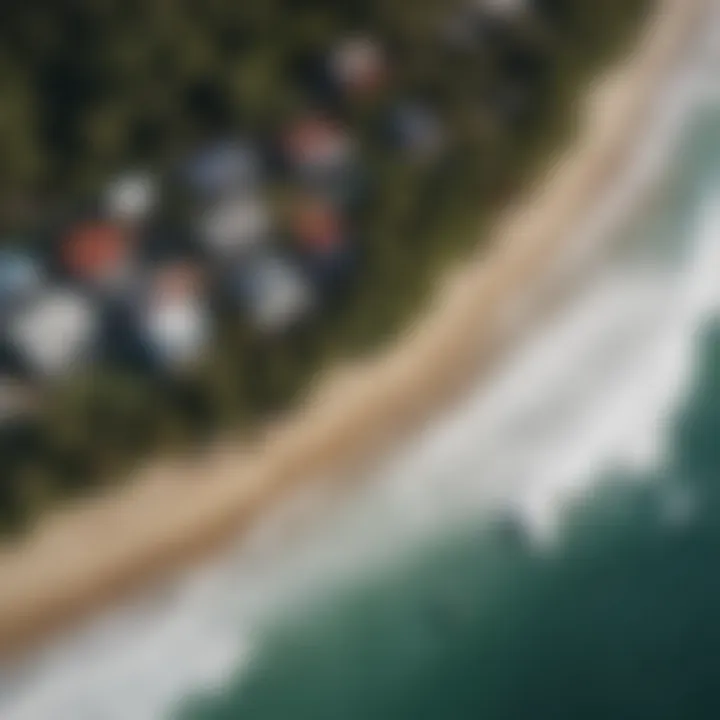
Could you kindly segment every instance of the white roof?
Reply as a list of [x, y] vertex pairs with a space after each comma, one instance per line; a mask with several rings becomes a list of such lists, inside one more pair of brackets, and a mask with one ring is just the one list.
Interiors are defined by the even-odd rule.
[[222, 253], [238, 249], [253, 247], [265, 240], [271, 226], [270, 214], [265, 202], [255, 195], [242, 195], [231, 199], [221, 201], [213, 205], [204, 212], [201, 221], [203, 237], [213, 250]]
[[56, 289], [47, 292], [11, 319], [9, 329], [10, 341], [37, 372], [48, 376], [64, 372], [86, 359], [93, 347], [99, 328], [98, 314], [88, 299], [70, 290]]
[[105, 201], [107, 210], [111, 217], [128, 221], [136, 221], [144, 219], [153, 209], [157, 203], [158, 197], [158, 188], [156, 180], [151, 174], [144, 172], [136, 172], [117, 177], [106, 189]]
[[261, 331], [272, 332], [282, 329], [304, 315], [312, 308], [314, 299], [311, 288], [305, 279], [290, 265], [280, 258], [268, 257], [261, 260], [253, 267], [251, 279], [251, 311], [253, 322]]
[[148, 340], [163, 362], [174, 367], [193, 363], [201, 357], [210, 339], [211, 331], [211, 323], [208, 310], [204, 303], [194, 296], [188, 296], [148, 307], [143, 312], [142, 322]]

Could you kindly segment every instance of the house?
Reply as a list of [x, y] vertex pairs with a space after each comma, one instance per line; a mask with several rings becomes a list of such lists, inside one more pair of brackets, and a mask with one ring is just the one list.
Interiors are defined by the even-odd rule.
[[102, 220], [83, 220], [71, 227], [59, 242], [59, 257], [62, 270], [72, 280], [95, 289], [114, 290], [121, 287], [129, 281], [135, 271], [137, 237], [118, 224]]
[[314, 307], [315, 301], [313, 290], [299, 268], [287, 258], [277, 253], [262, 252], [239, 264], [234, 268], [230, 278], [231, 291], [245, 309], [253, 326], [259, 331], [265, 334], [273, 334], [283, 331], [308, 316]]
[[406, 102], [397, 105], [391, 115], [391, 134], [395, 145], [408, 157], [415, 160], [424, 160], [437, 157], [445, 145], [446, 139], [439, 116], [425, 105], [415, 102]]
[[349, 240], [349, 233], [343, 216], [333, 204], [321, 198], [306, 196], [298, 200], [291, 212], [290, 225], [291, 240], [298, 253], [300, 262], [316, 287], [321, 290], [334, 289], [345, 280], [349, 272], [353, 269], [354, 249]]
[[375, 93], [384, 83], [387, 73], [387, 65], [384, 51], [380, 44], [375, 38], [359, 35], [344, 38], [331, 49], [328, 60], [328, 68], [330, 76], [344, 94], [352, 97], [365, 96]]
[[88, 297], [73, 289], [61, 287], [49, 287], [12, 315], [7, 321], [7, 336], [9, 344], [32, 373], [44, 377], [52, 377], [69, 372], [84, 364], [91, 359], [97, 348], [100, 326], [99, 314], [96, 306]]
[[116, 178], [107, 186], [104, 196], [105, 211], [110, 218], [121, 223], [136, 224], [146, 221], [158, 204], [159, 192], [157, 180], [148, 172], [134, 172], [122, 175]]
[[325, 255], [333, 252], [345, 244], [345, 233], [343, 217], [334, 204], [318, 196], [303, 195], [295, 201], [290, 214], [290, 229], [294, 245], [302, 252], [314, 255]]
[[354, 162], [356, 150], [355, 144], [348, 130], [335, 120], [321, 115], [307, 115], [290, 124], [285, 130], [282, 143], [286, 158], [292, 169], [302, 172], [320, 172], [346, 168]]
[[354, 199], [359, 189], [360, 179], [357, 144], [348, 129], [333, 119], [320, 115], [308, 115], [297, 120], [287, 127], [283, 135], [281, 144], [286, 163], [290, 171], [300, 183], [316, 192], [320, 192], [344, 204]]
[[203, 199], [212, 199], [228, 194], [235, 194], [241, 191], [254, 191], [262, 181], [263, 169], [262, 154], [259, 147], [253, 143], [229, 139], [225, 139], [211, 144], [201, 149], [186, 162], [182, 172], [185, 181], [189, 187]]
[[14, 307], [16, 303], [21, 302], [40, 290], [43, 282], [44, 272], [40, 264], [30, 253], [6, 248], [0, 251], [0, 314]]
[[137, 309], [138, 325], [140, 341], [144, 343], [156, 365], [163, 369], [174, 370], [186, 368], [199, 360], [207, 349], [212, 336], [212, 321], [205, 293], [202, 273], [197, 265], [189, 261], [181, 260], [174, 262], [169, 262], [156, 269], [148, 280], [148, 284]]
[[255, 248], [267, 241], [272, 227], [272, 222], [269, 209], [264, 198], [257, 194], [241, 194], [220, 200], [209, 205], [201, 214], [199, 224], [199, 233], [201, 242], [211, 254], [217, 257], [224, 258]]

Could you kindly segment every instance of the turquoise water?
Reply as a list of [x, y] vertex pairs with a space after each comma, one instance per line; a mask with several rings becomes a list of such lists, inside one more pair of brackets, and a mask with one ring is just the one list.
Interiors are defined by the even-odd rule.
[[[720, 716], [720, 427], [720, 326], [713, 318], [695, 316], [697, 327], [687, 342], [693, 357], [689, 384], [661, 422], [661, 462], [634, 469], [597, 470], [595, 489], [565, 513], [561, 540], [548, 548], [539, 547], [511, 523], [463, 520], [373, 574], [320, 596], [310, 608], [281, 618], [265, 632], [253, 662], [218, 691], [194, 697], [177, 716], [197, 720], [241, 718], [245, 720], [375, 720], [619, 718], [715, 719]], [[636, 241], [642, 266], [679, 268], [700, 242], [699, 215], [716, 218], [702, 241], [720, 245], [720, 114], [716, 108], [698, 113], [687, 130], [665, 194], [641, 224]], [[711, 276], [708, 293], [720, 283], [720, 268], [703, 261], [671, 276], [686, 274], [679, 284], [694, 293]], [[638, 359], [633, 384], [640, 387], [649, 376]], [[568, 451], [577, 440], [571, 427], [564, 436]], [[475, 470], [459, 458], [460, 473]]]

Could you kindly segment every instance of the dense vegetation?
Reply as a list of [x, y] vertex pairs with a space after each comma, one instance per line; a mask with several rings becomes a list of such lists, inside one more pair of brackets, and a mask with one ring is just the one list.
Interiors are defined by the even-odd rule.
[[[217, 347], [193, 376], [167, 380], [99, 369], [43, 389], [43, 411], [30, 419], [4, 425], [0, 433], [0, 522], [18, 528], [48, 501], [120, 476], [139, 458], [159, 448], [183, 448], [231, 425], [246, 426], [291, 401], [325, 362], [365, 350], [388, 337], [418, 306], [437, 268], [481, 237], [482, 225], [572, 130], [572, 102], [583, 79], [636, 29], [648, 0], [534, 0], [529, 13], [502, 21], [489, 15], [464, 28], [471, 42], [462, 48], [447, 42], [440, 31], [463, 3], [447, 0], [265, 0], [261, 2], [98, 0], [5, 0], [0, 23], [0, 233], [41, 236], [57, 214], [88, 195], [111, 173], [136, 163], [168, 169], [185, 150], [206, 137], [237, 130], [266, 138], [301, 106], [319, 102], [311, 79], [314, 63], [338, 38], [352, 31], [373, 35], [389, 52], [392, 80], [371, 102], [343, 102], [334, 108], [360, 138], [369, 186], [356, 218], [362, 239], [360, 270], [352, 288], [311, 326], [272, 340], [258, 338], [230, 317], [223, 325]], [[439, 163], [409, 163], [383, 145], [383, 118], [399, 96], [418, 96], [438, 110], [451, 144]]]

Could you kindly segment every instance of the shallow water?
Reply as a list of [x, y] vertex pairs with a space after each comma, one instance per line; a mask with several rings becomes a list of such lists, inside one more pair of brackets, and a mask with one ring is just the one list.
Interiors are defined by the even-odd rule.
[[[581, 291], [563, 311], [525, 341], [490, 384], [479, 386], [446, 418], [376, 468], [342, 498], [300, 496], [223, 557], [60, 640], [1, 678], [0, 717], [10, 720], [154, 720], [158, 718], [401, 718], [717, 717], [711, 663], [720, 648], [720, 625], [713, 616], [720, 594], [714, 563], [720, 549], [719, 499], [720, 453], [713, 444], [720, 428], [720, 332], [713, 327], [720, 300], [720, 100], [711, 54], [698, 46], [696, 60], [679, 73], [629, 171], [583, 229], [590, 254], [649, 177], [663, 176], [642, 216], [620, 228], [614, 251], [595, 259]], [[290, 532], [288, 516], [300, 526]]]

